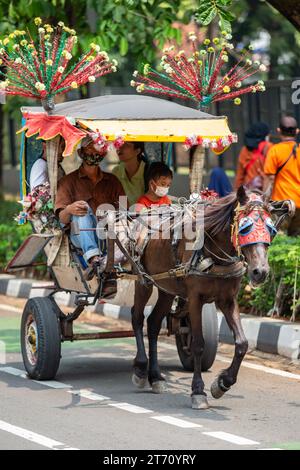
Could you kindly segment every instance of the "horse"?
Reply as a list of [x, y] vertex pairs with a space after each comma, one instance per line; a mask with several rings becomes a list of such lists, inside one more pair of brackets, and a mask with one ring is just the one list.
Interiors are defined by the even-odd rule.
[[[234, 355], [230, 366], [219, 374], [211, 385], [211, 393], [214, 398], [218, 399], [236, 383], [239, 369], [248, 348], [248, 343], [242, 327], [237, 299], [243, 275], [246, 270], [243, 265], [247, 264], [248, 275], [252, 284], [257, 286], [264, 282], [269, 272], [267, 253], [268, 247], [277, 230], [271, 219], [272, 206], [259, 194], [248, 190], [241, 186], [237, 191], [208, 205], [204, 213], [204, 241], [202, 249], [202, 257], [212, 259], [216, 271], [222, 274], [213, 276], [210, 270], [199, 273], [196, 269], [190, 269], [185, 276], [176, 278], [168, 277], [155, 282], [158, 288], [158, 299], [147, 321], [147, 332], [149, 344], [149, 363], [146, 353], [143, 334], [144, 309], [152, 293], [153, 285], [135, 282], [134, 304], [131, 311], [132, 317], [132, 326], [135, 334], [137, 350], [133, 365], [132, 383], [139, 388], [145, 387], [147, 380], [156, 394], [165, 391], [165, 380], [160, 371], [157, 354], [157, 342], [163, 318], [170, 312], [175, 295], [187, 299], [188, 313], [190, 319], [192, 339], [191, 349], [194, 359], [194, 370], [191, 389], [192, 409], [207, 409], [209, 406], [201, 373], [201, 359], [204, 349], [204, 341], [202, 329], [202, 309], [204, 304], [214, 302], [216, 306], [224, 315], [228, 325], [233, 334], [235, 346]], [[195, 253], [192, 248], [187, 249], [187, 240], [184, 235], [178, 242], [176, 248], [170, 239], [156, 238], [148, 240], [140, 262], [148, 275], [152, 276], [174, 269], [178, 263], [191, 266], [190, 261]], [[239, 260], [244, 259], [244, 264]]]

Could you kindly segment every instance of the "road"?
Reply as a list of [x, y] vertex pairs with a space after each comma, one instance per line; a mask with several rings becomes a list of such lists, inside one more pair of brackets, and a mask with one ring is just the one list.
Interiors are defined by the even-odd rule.
[[[6, 349], [6, 363], [0, 364], [0, 449], [162, 449], [300, 449], [300, 365], [288, 367], [282, 365], [279, 358], [277, 364], [254, 356], [247, 356], [240, 372], [238, 383], [221, 400], [214, 400], [209, 393], [210, 385], [217, 373], [227, 365], [230, 350], [222, 348], [210, 372], [203, 374], [211, 408], [204, 411], [192, 410], [190, 406], [191, 373], [183, 371], [178, 358], [173, 339], [161, 338], [159, 352], [162, 369], [168, 384], [168, 389], [164, 394], [154, 395], [149, 388], [141, 391], [134, 388], [131, 382], [131, 368], [135, 347], [133, 339], [106, 340], [64, 344], [62, 361], [55, 381], [45, 382], [30, 381], [25, 375], [19, 349], [20, 300], [15, 300], [6, 305], [0, 305], [0, 358], [4, 359], [3, 345]], [[106, 319], [102, 325], [111, 328], [120, 326], [118, 322]], [[97, 326], [81, 324], [80, 329], [94, 330]], [[283, 373], [283, 368], [291, 370]]]

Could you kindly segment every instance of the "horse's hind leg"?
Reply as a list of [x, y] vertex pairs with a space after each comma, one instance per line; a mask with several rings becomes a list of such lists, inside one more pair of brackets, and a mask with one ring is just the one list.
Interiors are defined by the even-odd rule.
[[202, 376], [201, 360], [205, 345], [204, 340], [202, 326], [202, 312], [203, 302], [197, 294], [192, 295], [192, 292], [189, 296], [189, 315], [191, 324], [192, 340], [191, 348], [194, 356], [194, 371], [192, 383], [192, 409], [205, 409], [209, 408], [206, 394], [204, 391], [204, 384]]
[[165, 389], [165, 380], [161, 374], [160, 369], [158, 364], [157, 349], [157, 341], [163, 319], [170, 311], [174, 297], [159, 290], [159, 294], [157, 302], [147, 321], [147, 327], [149, 346], [149, 368], [148, 379], [153, 391], [156, 393], [162, 393]]
[[147, 287], [142, 285], [138, 282], [135, 283], [134, 305], [131, 310], [132, 320], [132, 326], [135, 334], [137, 349], [136, 357], [135, 357], [133, 365], [133, 371], [132, 382], [139, 388], [143, 388], [147, 384], [148, 376], [148, 360], [145, 349], [143, 330], [144, 316], [144, 309], [152, 293], [152, 287]]
[[214, 398], [220, 398], [225, 392], [229, 390], [232, 385], [236, 383], [239, 369], [248, 348], [248, 342], [246, 338], [242, 327], [237, 300], [234, 298], [223, 302], [219, 302], [217, 305], [222, 311], [226, 319], [228, 325], [232, 332], [233, 332], [235, 344], [235, 353], [231, 364], [227, 369], [223, 370], [220, 374], [214, 381], [211, 386], [211, 393]]

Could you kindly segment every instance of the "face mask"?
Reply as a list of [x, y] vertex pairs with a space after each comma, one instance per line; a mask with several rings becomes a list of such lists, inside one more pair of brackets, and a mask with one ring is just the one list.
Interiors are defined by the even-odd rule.
[[155, 192], [155, 194], [159, 197], [163, 197], [167, 195], [169, 191], [169, 187], [157, 186]]
[[105, 156], [97, 154], [93, 154], [91, 155], [82, 155], [82, 159], [87, 165], [92, 166], [96, 166], [100, 164], [104, 157]]

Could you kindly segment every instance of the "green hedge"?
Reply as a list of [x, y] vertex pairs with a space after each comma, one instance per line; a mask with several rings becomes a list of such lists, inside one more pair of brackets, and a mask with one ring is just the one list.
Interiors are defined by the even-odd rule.
[[16, 251], [24, 240], [32, 233], [32, 229], [30, 224], [28, 223], [24, 225], [18, 226], [14, 220], [9, 224], [0, 224], [0, 269], [3, 270], [7, 263], [12, 258]]
[[274, 305], [276, 294], [280, 281], [284, 284], [283, 294], [281, 299], [282, 305], [282, 309], [281, 314], [285, 316], [290, 316], [293, 309], [293, 302], [295, 297], [295, 307], [298, 311], [300, 303], [299, 299], [300, 291], [300, 237], [289, 237], [285, 235], [277, 235], [269, 248], [268, 257], [270, 268], [270, 274], [266, 282], [258, 288], [250, 290], [246, 277], [243, 282], [243, 287], [240, 292], [239, 301], [241, 309], [245, 308], [247, 310], [251, 306], [254, 313], [265, 315], [271, 310]]
[[10, 225], [14, 223], [14, 218], [22, 209], [22, 205], [16, 201], [12, 201], [0, 200], [0, 224], [3, 224]]
[[[3, 271], [7, 264], [15, 254], [17, 250], [25, 239], [32, 233], [32, 228], [30, 222], [23, 225], [18, 225], [14, 219], [14, 218], [20, 211], [22, 207], [17, 201], [4, 201], [6, 200], [0, 202], [0, 272]], [[46, 266], [35, 266], [37, 267], [32, 267], [22, 272], [22, 275], [28, 275], [39, 278], [46, 276], [47, 272]], [[35, 261], [38, 262], [44, 261], [44, 257], [41, 253]]]
[[3, 270], [7, 263], [14, 255], [16, 251], [24, 240], [32, 233], [31, 225], [28, 223], [24, 225], [19, 225], [15, 222], [14, 218], [22, 208], [21, 204], [16, 201], [1, 200], [0, 203], [0, 270]]

